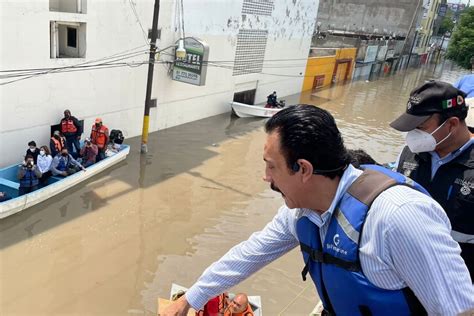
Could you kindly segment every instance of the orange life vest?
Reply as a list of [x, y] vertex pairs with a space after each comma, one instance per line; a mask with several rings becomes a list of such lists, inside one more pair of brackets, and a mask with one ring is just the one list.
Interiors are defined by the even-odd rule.
[[64, 140], [61, 136], [59, 139], [59, 140], [53, 137], [51, 139], [54, 143], [55, 147], [55, 151], [57, 152], [61, 152], [62, 148], [66, 147], [65, 146]]
[[232, 313], [229, 308], [225, 311], [224, 316], [254, 316], [253, 310], [252, 309], [250, 305], [251, 304], [247, 304], [247, 307], [245, 311], [241, 313]]
[[224, 313], [225, 309], [227, 306], [227, 293], [224, 293], [208, 301], [202, 310], [197, 311], [195, 314], [197, 316], [216, 316], [221, 315]]
[[77, 132], [77, 128], [74, 124], [73, 120], [64, 118], [61, 122], [61, 131], [63, 134], [66, 133], [75, 133]]
[[98, 128], [94, 125], [92, 127], [91, 137], [91, 141], [92, 143], [97, 145], [99, 149], [103, 149], [106, 147], [108, 138], [108, 129], [107, 127], [103, 125]]

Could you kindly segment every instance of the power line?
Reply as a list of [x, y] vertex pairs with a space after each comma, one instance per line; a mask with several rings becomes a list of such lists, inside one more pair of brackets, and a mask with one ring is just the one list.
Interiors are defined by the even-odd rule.
[[135, 4], [131, 1], [133, 0], [129, 0], [129, 3], [132, 10], [135, 16], [136, 20], [136, 21], [139, 25], [142, 31], [142, 34], [146, 44], [149, 45], [148, 38], [148, 33], [146, 32], [145, 31], [143, 26], [141, 22], [135, 7]]

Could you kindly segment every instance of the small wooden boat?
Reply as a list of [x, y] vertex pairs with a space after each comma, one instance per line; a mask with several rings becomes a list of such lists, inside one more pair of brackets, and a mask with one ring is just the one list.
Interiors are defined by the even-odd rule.
[[65, 178], [61, 177], [51, 176], [48, 181], [48, 185], [33, 192], [18, 197], [19, 185], [19, 181], [17, 178], [18, 164], [7, 167], [0, 170], [0, 192], [6, 192], [12, 199], [0, 203], [0, 219], [12, 215], [41, 202], [66, 190], [101, 172], [125, 159], [131, 148], [127, 145], [122, 145], [120, 151], [113, 155], [88, 167], [85, 171], [80, 171]]
[[231, 102], [231, 105], [234, 112], [237, 116], [242, 118], [247, 117], [265, 117], [267, 118], [272, 116], [276, 113], [282, 109], [283, 108], [266, 108], [260, 105], [250, 105], [237, 102]]
[[[173, 297], [180, 292], [186, 292], [188, 288], [173, 283], [171, 288], [169, 300], [167, 300], [160, 298], [158, 300], [158, 312], [163, 311], [168, 305], [172, 303]], [[248, 296], [249, 303], [252, 309], [255, 316], [262, 316], [261, 300], [260, 296]], [[229, 298], [232, 299], [235, 295], [229, 292]], [[194, 309], [187, 314], [190, 315], [194, 315]]]

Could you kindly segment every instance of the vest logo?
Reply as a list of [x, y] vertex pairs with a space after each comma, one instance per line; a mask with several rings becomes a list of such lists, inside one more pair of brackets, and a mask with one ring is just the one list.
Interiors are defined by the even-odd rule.
[[329, 243], [326, 244], [326, 248], [331, 250], [337, 253], [347, 256], [348, 254], [347, 250], [338, 247], [338, 246], [340, 243], [340, 236], [339, 234], [335, 234], [333, 237], [333, 244]]
[[406, 177], [410, 177], [413, 170], [414, 170], [418, 167], [418, 163], [408, 162], [403, 162], [402, 166], [403, 174]]
[[472, 193], [471, 189], [474, 189], [474, 183], [461, 179], [457, 178], [455, 181], [455, 184], [457, 184], [461, 186], [461, 187], [460, 191], [462, 195], [466, 196]]
[[340, 239], [339, 234], [335, 234], [333, 238], [333, 242], [335, 246], [338, 246], [340, 242]]

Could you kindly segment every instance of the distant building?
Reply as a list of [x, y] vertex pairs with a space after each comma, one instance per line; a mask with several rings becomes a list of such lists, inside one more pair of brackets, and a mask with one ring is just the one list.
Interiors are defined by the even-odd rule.
[[[0, 32], [0, 71], [13, 70], [9, 73], [1, 72], [0, 89], [0, 167], [20, 161], [29, 140], [35, 140], [38, 145], [49, 144], [52, 126], [59, 122], [65, 109], [70, 109], [73, 115], [84, 121], [84, 129], [87, 136], [96, 117], [101, 117], [109, 129], [121, 129], [127, 137], [141, 135], [147, 73], [149, 31], [153, 14], [153, 0], [102, 1], [86, 0], [43, 0], [39, 1], [0, 1], [2, 24]], [[152, 96], [154, 100], [150, 115], [150, 130], [155, 131], [230, 111], [230, 103], [233, 99], [253, 104], [264, 102], [268, 94], [275, 91], [281, 96], [300, 92], [319, 5], [319, 0], [288, 1], [284, 0], [214, 0], [184, 1], [184, 15], [178, 0], [161, 1], [159, 21], [160, 34], [157, 46], [166, 49], [160, 54], [156, 64]], [[203, 73], [207, 69], [205, 85], [199, 86], [172, 80], [175, 45], [181, 34], [204, 41], [209, 46], [208, 61], [202, 62], [200, 55], [188, 52], [189, 62], [194, 64], [196, 72]], [[185, 77], [181, 71], [182, 80], [194, 80], [195, 73]]]

